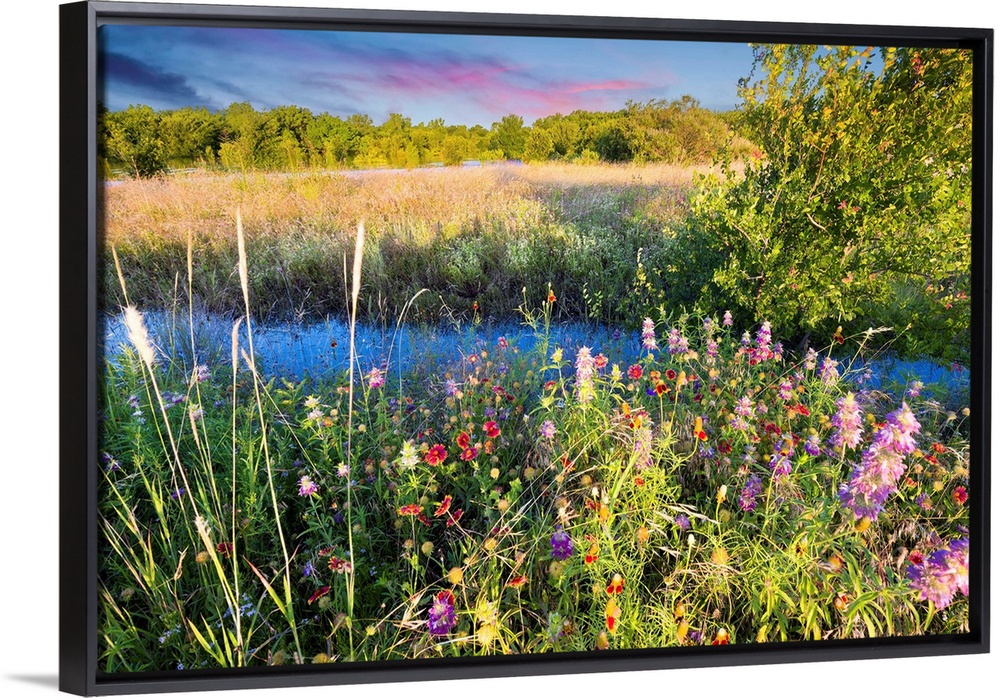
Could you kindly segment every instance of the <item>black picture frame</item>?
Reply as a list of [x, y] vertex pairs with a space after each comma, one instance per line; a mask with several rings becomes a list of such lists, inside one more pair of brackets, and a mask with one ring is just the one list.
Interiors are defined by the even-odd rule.
[[[60, 6], [60, 477], [59, 684], [62, 691], [85, 696], [135, 693], [312, 686], [354, 683], [494, 677], [987, 653], [989, 649], [990, 451], [990, 398], [992, 210], [993, 30], [975, 29], [525, 15], [104, 2], [78, 2]], [[970, 632], [966, 635], [744, 645], [724, 649], [634, 650], [610, 654], [564, 653], [554, 657], [490, 657], [453, 661], [371, 662], [355, 665], [166, 673], [132, 674], [127, 678], [102, 676], [97, 669], [97, 373], [98, 321], [97, 26], [104, 21], [145, 23], [172, 22], [299, 28], [314, 26], [418, 32], [495, 33], [693, 40], [957, 47], [973, 51], [974, 96], [972, 238], [972, 307], [970, 532]]]

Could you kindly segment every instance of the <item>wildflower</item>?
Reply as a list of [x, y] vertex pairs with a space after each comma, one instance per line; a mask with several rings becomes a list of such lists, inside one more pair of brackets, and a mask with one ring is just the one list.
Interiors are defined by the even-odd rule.
[[722, 325], [728, 327], [733, 326], [733, 321], [732, 316], [730, 310], [726, 310], [723, 318]]
[[585, 564], [590, 565], [596, 562], [598, 558], [599, 554], [599, 545], [594, 541], [585, 556]]
[[762, 362], [773, 358], [774, 354], [771, 348], [772, 335], [771, 334], [771, 326], [768, 321], [764, 321], [761, 326], [756, 336], [756, 347], [751, 355], [751, 362]]
[[823, 361], [821, 367], [821, 378], [824, 384], [831, 387], [839, 379], [838, 362], [827, 356]]
[[170, 495], [171, 499], [178, 500], [184, 495], [185, 491], [184, 487], [180, 487], [174, 491]]
[[303, 568], [302, 573], [303, 577], [310, 577], [316, 574], [315, 568], [312, 561], [308, 561]]
[[778, 396], [784, 401], [791, 400], [792, 396], [793, 385], [791, 379], [786, 377], [780, 382], [778, 390]]
[[617, 621], [621, 615], [621, 610], [617, 603], [616, 599], [612, 597], [608, 602], [605, 610], [606, 622], [608, 633], [614, 634]]
[[456, 509], [449, 512], [446, 521], [446, 527], [450, 527], [455, 526], [459, 523], [462, 517], [463, 513], [463, 509]]
[[337, 472], [338, 476], [345, 479], [349, 478], [350, 470], [347, 464], [341, 463], [338, 467]]
[[948, 608], [958, 590], [968, 596], [968, 538], [952, 540], [946, 547], [935, 552], [921, 561], [908, 567], [906, 574], [912, 588], [920, 593], [919, 600], [930, 600], [938, 609]]
[[967, 501], [968, 497], [967, 491], [964, 486], [958, 486], [953, 490], [952, 494], [952, 498], [956, 505], [961, 506]]
[[379, 368], [372, 368], [366, 376], [368, 380], [369, 387], [372, 389], [376, 389], [382, 387], [385, 383], [385, 378], [382, 372]]
[[401, 516], [417, 516], [421, 514], [422, 510], [420, 505], [415, 503], [402, 506], [398, 509], [398, 514]]
[[576, 372], [576, 383], [579, 402], [586, 403], [594, 397], [593, 384], [593, 377], [595, 369], [595, 363], [588, 347], [581, 347], [578, 352], [575, 364]]
[[331, 571], [338, 574], [348, 574], [352, 572], [353, 568], [351, 563], [348, 559], [335, 556], [333, 556], [329, 559], [328, 566]]
[[497, 341], [497, 345], [500, 349], [504, 349], [508, 348], [509, 344], [505, 336], [500, 336]]
[[688, 341], [678, 329], [673, 328], [669, 331], [668, 338], [668, 351], [671, 355], [682, 354], [686, 354], [689, 350]]
[[651, 318], [648, 317], [643, 320], [641, 335], [643, 349], [651, 351], [658, 349], [655, 338], [655, 330], [654, 323]]
[[727, 494], [728, 490], [728, 486], [724, 484], [719, 487], [717, 491], [716, 498], [717, 504], [722, 504], [726, 499]]
[[487, 437], [492, 438], [496, 438], [500, 436], [501, 432], [496, 421], [487, 421], [483, 426], [483, 430]]
[[447, 458], [447, 449], [441, 444], [434, 444], [428, 451], [424, 457], [424, 461], [431, 466], [435, 466], [444, 462]]
[[447, 397], [454, 397], [458, 392], [458, 386], [456, 382], [452, 379], [446, 379], [444, 385], [445, 393]]
[[573, 555], [573, 545], [571, 537], [564, 530], [562, 525], [558, 525], [555, 531], [550, 537], [551, 554], [552, 558], [558, 561], [564, 561]]
[[724, 629], [720, 628], [717, 632], [710, 645], [726, 645], [730, 643], [730, 636], [728, 632]]
[[754, 407], [751, 398], [747, 395], [746, 395], [737, 400], [734, 411], [738, 416], [749, 417], [753, 414]]
[[792, 472], [792, 463], [791, 459], [794, 455], [794, 442], [791, 434], [785, 434], [782, 438], [775, 443], [774, 450], [770, 461], [770, 465], [774, 477], [786, 476]]
[[308, 601], [309, 604], [313, 604], [317, 600], [328, 593], [331, 587], [326, 585], [321, 587], [315, 591], [309, 596]]
[[189, 413], [191, 421], [198, 421], [204, 418], [204, 412], [200, 404], [194, 404], [189, 407]]
[[905, 468], [902, 457], [916, 449], [913, 435], [919, 433], [920, 426], [904, 401], [901, 408], [888, 414], [886, 423], [875, 434], [871, 443], [864, 451], [861, 462], [853, 468], [849, 482], [841, 485], [839, 491], [842, 504], [854, 511], [856, 519], [868, 518], [873, 521], [883, 509], [883, 505], [897, 489], [897, 483]]
[[412, 441], [407, 441], [403, 443], [397, 463], [402, 469], [414, 469], [419, 462], [419, 455]]
[[693, 429], [693, 434], [697, 439], [702, 441], [706, 441], [708, 437], [707, 434], [703, 428], [703, 419], [700, 415], [695, 418]]
[[463, 450], [460, 455], [460, 459], [464, 461], [471, 461], [475, 459], [478, 455], [478, 449], [474, 446], [470, 446]]
[[838, 408], [830, 422], [836, 429], [830, 441], [833, 446], [838, 448], [845, 447], [854, 449], [861, 442], [863, 426], [860, 408], [857, 403], [853, 393], [849, 392], [844, 396], [836, 400], [836, 404]]
[[741, 509], [746, 512], [753, 511], [756, 507], [758, 498], [762, 492], [762, 481], [758, 475], [752, 473], [748, 478], [740, 494], [738, 502]]
[[428, 613], [428, 631], [435, 636], [447, 636], [457, 622], [457, 618], [454, 606], [454, 595], [449, 591], [440, 591], [434, 598]]
[[648, 541], [650, 536], [650, 532], [648, 528], [644, 525], [638, 528], [636, 535], [637, 540], [639, 545], [643, 545]]
[[714, 365], [719, 356], [718, 343], [715, 339], [711, 338], [706, 342], [706, 349], [707, 363], [709, 366]]
[[309, 476], [302, 476], [299, 481], [299, 495], [304, 497], [308, 496], [312, 496], [317, 493], [318, 487], [310, 478]]
[[203, 364], [195, 365], [194, 372], [195, 378], [198, 383], [203, 382], [209, 379], [211, 375], [208, 366]]
[[681, 531], [684, 531], [690, 529], [691, 525], [690, 519], [684, 514], [681, 514], [675, 517], [675, 523]]
[[541, 425], [540, 430], [541, 436], [547, 439], [554, 437], [556, 431], [555, 424], [550, 420], [545, 420]]
[[921, 381], [917, 380], [910, 383], [906, 392], [907, 396], [917, 398], [915, 397], [919, 397], [924, 387], [924, 385]]
[[216, 549], [217, 553], [224, 557], [228, 558], [233, 553], [234, 549], [234, 544], [230, 542], [221, 542], [217, 544]]
[[623, 593], [624, 580], [619, 573], [614, 574], [610, 583], [607, 587], [606, 590], [609, 595], [615, 595]]
[[469, 433], [462, 431], [456, 439], [456, 443], [460, 448], [464, 449], [469, 447], [471, 440]]
[[805, 452], [811, 456], [818, 456], [820, 452], [819, 438], [818, 434], [813, 434], [808, 437], [803, 446]]
[[923, 510], [932, 510], [932, 504], [930, 500], [926, 493], [921, 492], [915, 499], [916, 504]]
[[438, 508], [434, 512], [435, 517], [439, 517], [447, 513], [450, 508], [452, 501], [452, 495], [446, 495], [442, 501], [438, 504]]
[[803, 363], [804, 370], [815, 370], [817, 363], [818, 354], [817, 351], [810, 347], [806, 354]]
[[506, 583], [506, 587], [511, 588], [520, 588], [528, 582], [528, 578], [523, 575], [518, 575]]
[[548, 294], [547, 301], [550, 304], [554, 304], [557, 300], [556, 296], [552, 290], [550, 289]]

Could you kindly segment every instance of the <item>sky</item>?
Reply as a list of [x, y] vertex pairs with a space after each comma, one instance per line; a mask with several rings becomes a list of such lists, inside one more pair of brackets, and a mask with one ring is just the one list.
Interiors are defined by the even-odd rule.
[[378, 124], [397, 112], [417, 123], [443, 118], [446, 124], [489, 125], [510, 113], [522, 115], [528, 125], [539, 117], [578, 110], [608, 111], [622, 108], [627, 101], [672, 100], [688, 94], [710, 109], [723, 110], [737, 107], [736, 83], [749, 72], [753, 56], [747, 44], [538, 37], [478, 36], [242, 28], [106, 25], [99, 29], [101, 78], [98, 96], [111, 111], [145, 103], [157, 110], [193, 106], [219, 110], [234, 102], [248, 102], [258, 110], [291, 104], [344, 117], [364, 112]]

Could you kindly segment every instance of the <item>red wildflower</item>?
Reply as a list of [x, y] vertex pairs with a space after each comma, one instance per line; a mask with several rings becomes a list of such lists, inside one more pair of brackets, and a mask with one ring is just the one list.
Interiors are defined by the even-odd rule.
[[431, 523], [430, 519], [425, 513], [420, 513], [417, 517], [417, 520], [426, 526], [430, 527]]
[[556, 380], [550, 380], [546, 382], [545, 383], [543, 388], [547, 391], [550, 390], [554, 388], [556, 384]]
[[942, 444], [936, 442], [931, 445], [931, 449], [936, 453], [941, 454], [945, 452], [947, 448]]
[[435, 517], [439, 517], [447, 513], [450, 508], [452, 501], [452, 495], [446, 495], [442, 501], [438, 504], [438, 508], [434, 512]]
[[527, 576], [519, 575], [509, 581], [506, 586], [510, 588], [519, 588], [528, 582]]
[[612, 578], [611, 582], [606, 588], [608, 595], [616, 595], [622, 593], [623, 589], [624, 581], [620, 574], [616, 573]]
[[460, 458], [464, 461], [471, 461], [475, 459], [478, 455], [478, 450], [475, 446], [470, 446], [462, 451]]
[[552, 290], [549, 290], [547, 300], [549, 304], [552, 304], [556, 302], [556, 296]]
[[311, 604], [323, 596], [327, 594], [330, 590], [330, 586], [322, 586], [311, 594], [308, 599], [308, 603]]
[[967, 501], [968, 497], [967, 490], [962, 486], [957, 486], [952, 493], [952, 498], [954, 502], [958, 505], [962, 505]]
[[915, 565], [919, 565], [923, 563], [924, 559], [923, 555], [918, 551], [913, 551], [908, 558], [910, 562]]
[[446, 523], [446, 527], [451, 527], [457, 525], [461, 519], [463, 514], [463, 509], [456, 509], [449, 513]]
[[585, 564], [590, 565], [596, 562], [598, 558], [599, 552], [599, 546], [596, 542], [591, 545], [589, 550], [585, 556]]
[[671, 381], [675, 380], [677, 376], [677, 375], [676, 371], [672, 369], [668, 369], [665, 374], [667, 379]]
[[715, 637], [711, 643], [713, 645], [726, 645], [730, 643], [730, 635], [725, 629], [721, 629], [716, 633]]
[[414, 503], [412, 504], [408, 504], [403, 506], [398, 509], [398, 514], [401, 516], [417, 516], [421, 514], [422, 510], [420, 505]]
[[722, 454], [728, 454], [732, 452], [732, 448], [731, 443], [727, 440], [720, 440], [718, 446], [718, 451]]
[[608, 362], [608, 358], [601, 353], [594, 357], [594, 364], [597, 369], [601, 369], [605, 367]]
[[637, 365], [633, 365], [628, 368], [627, 373], [628, 377], [633, 380], [637, 380], [641, 379], [643, 372], [642, 366]]
[[467, 432], [463, 431], [459, 435], [456, 439], [456, 443], [460, 448], [464, 449], [469, 447], [471, 438]]
[[663, 382], [661, 381], [656, 384], [655, 389], [657, 396], [661, 396], [669, 390], [668, 386]]
[[486, 422], [483, 426], [483, 430], [488, 438], [496, 438], [500, 436], [501, 432], [496, 421], [490, 421]]
[[635, 478], [634, 482], [637, 487], [642, 487], [645, 483], [644, 479], [641, 477], [635, 477]]
[[230, 542], [220, 542], [216, 548], [218, 553], [225, 557], [229, 557], [234, 550], [234, 545]]
[[444, 462], [447, 457], [447, 449], [441, 444], [434, 444], [424, 457], [425, 461], [428, 465], [435, 466]]

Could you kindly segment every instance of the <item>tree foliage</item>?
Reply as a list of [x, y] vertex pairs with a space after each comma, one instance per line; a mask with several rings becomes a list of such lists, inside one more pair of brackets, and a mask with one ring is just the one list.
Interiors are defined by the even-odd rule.
[[729, 153], [722, 177], [706, 176], [692, 205], [692, 226], [705, 234], [706, 244], [729, 252], [705, 291], [713, 302], [739, 309], [746, 318], [767, 318], [786, 335], [830, 332], [839, 324], [857, 331], [891, 325], [901, 337], [905, 352], [963, 359], [968, 354], [971, 166], [971, 55], [968, 51], [947, 49], [892, 49], [768, 45], [755, 47], [754, 69], [739, 87], [743, 102], [735, 127], [757, 147], [751, 158], [736, 168]]

